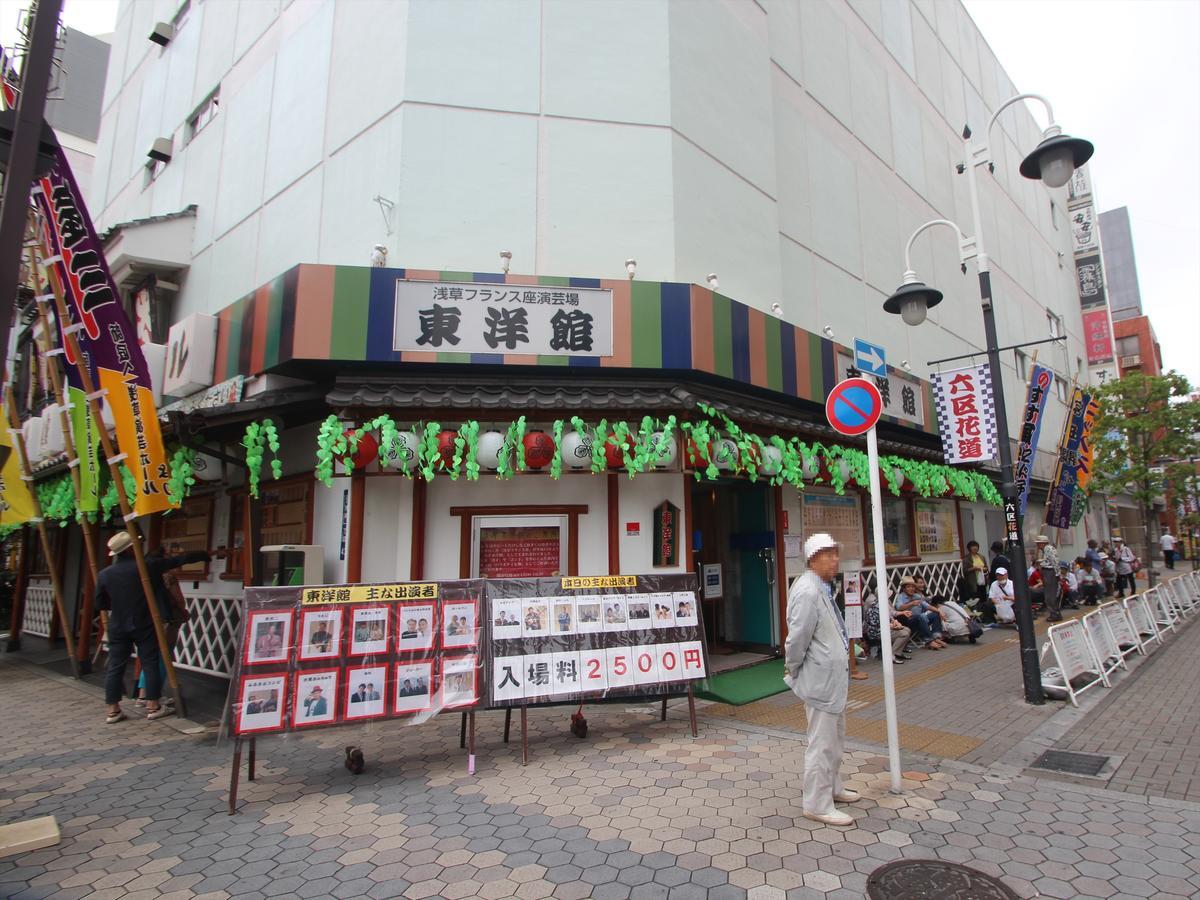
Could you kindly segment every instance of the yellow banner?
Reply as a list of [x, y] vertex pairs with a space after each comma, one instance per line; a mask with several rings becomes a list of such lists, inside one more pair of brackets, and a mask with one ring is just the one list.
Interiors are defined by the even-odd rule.
[[566, 577], [561, 579], [562, 588], [571, 590], [604, 588], [637, 587], [637, 577], [630, 575], [612, 576]]
[[152, 392], [145, 387], [138, 385], [131, 375], [98, 366], [100, 386], [107, 391], [105, 401], [112, 410], [119, 450], [126, 455], [125, 463], [133, 474], [137, 488], [133, 510], [136, 515], [143, 516], [172, 508], [168, 495], [170, 469], [156, 416]]
[[399, 584], [363, 585], [307, 588], [302, 593], [301, 605], [317, 605], [424, 600], [437, 600], [439, 595], [437, 583], [403, 583]]
[[18, 452], [14, 446], [12, 437], [8, 432], [9, 419], [5, 409], [3, 421], [0, 425], [0, 492], [0, 525], [17, 525], [25, 523], [34, 516], [33, 500], [28, 485], [22, 478], [22, 472]]

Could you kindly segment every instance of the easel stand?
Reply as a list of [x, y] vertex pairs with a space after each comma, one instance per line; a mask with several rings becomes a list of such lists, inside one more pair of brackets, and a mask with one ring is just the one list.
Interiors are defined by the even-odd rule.
[[[70, 357], [74, 359], [99, 435], [107, 464], [116, 489], [126, 531], [132, 542], [132, 550], [171, 692], [174, 697], [178, 714], [187, 717], [186, 703], [174, 663], [146, 560], [140, 534], [134, 524], [135, 516], [125, 488], [120, 463], [126, 458], [125, 454], [119, 454], [103, 422], [100, 399], [107, 391], [96, 389], [89, 369], [80, 350], [76, 332], [83, 326], [79, 323], [68, 325], [71, 320], [65, 307], [63, 287], [59, 283], [55, 270], [51, 267], [48, 274], [54, 287], [53, 293], [58, 317]], [[60, 260], [56, 256], [34, 261], [45, 268]]]

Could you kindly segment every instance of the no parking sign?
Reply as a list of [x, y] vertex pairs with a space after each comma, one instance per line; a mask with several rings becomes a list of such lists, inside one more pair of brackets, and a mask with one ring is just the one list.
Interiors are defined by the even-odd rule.
[[882, 397], [879, 390], [874, 383], [864, 378], [855, 377], [840, 381], [829, 394], [826, 401], [826, 414], [831, 427], [843, 435], [852, 436], [862, 435], [875, 426], [881, 414], [883, 405]]

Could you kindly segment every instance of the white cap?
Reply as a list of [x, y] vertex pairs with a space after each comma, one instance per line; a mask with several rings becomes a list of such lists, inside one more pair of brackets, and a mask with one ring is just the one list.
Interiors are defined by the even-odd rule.
[[1008, 573], [1007, 569], [1003, 567], [999, 567], [995, 570], [997, 575], [1007, 575]]
[[804, 552], [806, 561], [811, 559], [815, 554], [823, 550], [839, 547], [838, 542], [830, 535], [826, 533], [819, 533], [811, 536], [806, 540], [804, 547]]

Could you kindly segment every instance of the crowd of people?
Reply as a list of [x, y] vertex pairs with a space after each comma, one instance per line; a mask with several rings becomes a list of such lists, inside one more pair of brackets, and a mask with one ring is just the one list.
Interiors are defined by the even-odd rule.
[[[963, 562], [957, 597], [933, 596], [921, 576], [903, 576], [899, 592], [894, 596], [889, 639], [884, 641], [878, 607], [868, 602], [864, 614], [864, 636], [871, 654], [886, 652], [888, 643], [895, 663], [900, 664], [911, 658], [914, 647], [938, 651], [955, 642], [974, 644], [986, 626], [1015, 626], [1014, 585], [1010, 572], [1012, 564], [999, 540], [992, 543], [990, 561], [982, 555], [977, 541], [970, 541]], [[1106, 596], [1122, 597], [1135, 592], [1135, 574], [1141, 567], [1141, 562], [1120, 536], [1114, 536], [1111, 544], [1090, 540], [1084, 554], [1072, 560], [1060, 560], [1056, 549], [1044, 533], [1036, 537], [1032, 564], [1027, 567], [1026, 575], [1034, 618], [1045, 612], [1047, 623], [1062, 621], [1062, 610], [1098, 605]]]

